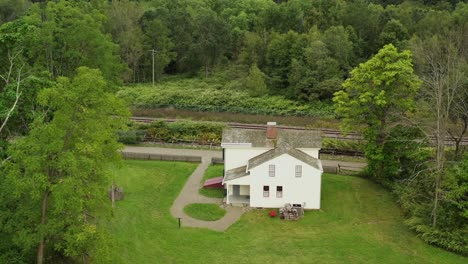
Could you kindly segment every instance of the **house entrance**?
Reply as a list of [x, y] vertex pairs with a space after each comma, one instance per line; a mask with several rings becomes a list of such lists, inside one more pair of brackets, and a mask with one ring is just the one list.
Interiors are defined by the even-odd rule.
[[231, 184], [232, 188], [228, 194], [228, 202], [233, 205], [249, 205], [250, 203], [250, 186], [248, 185], [232, 185]]
[[233, 185], [233, 195], [235, 196], [239, 196], [240, 194], [240, 186], [238, 185]]

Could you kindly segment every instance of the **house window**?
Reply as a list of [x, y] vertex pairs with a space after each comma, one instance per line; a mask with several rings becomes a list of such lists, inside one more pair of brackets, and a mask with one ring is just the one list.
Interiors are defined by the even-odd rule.
[[302, 177], [302, 165], [296, 165], [295, 168], [295, 177]]
[[277, 186], [276, 191], [276, 197], [278, 198], [282, 198], [283, 196], [283, 187], [281, 186]]
[[263, 197], [269, 197], [269, 186], [263, 186]]
[[269, 165], [269, 176], [271, 177], [275, 177], [275, 165]]

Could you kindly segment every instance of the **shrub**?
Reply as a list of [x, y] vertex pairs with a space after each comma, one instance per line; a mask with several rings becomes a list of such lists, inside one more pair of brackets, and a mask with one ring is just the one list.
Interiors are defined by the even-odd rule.
[[334, 117], [331, 104], [319, 101], [311, 103], [303, 104], [290, 100], [280, 96], [270, 96], [266, 95], [259, 97], [252, 97], [244, 90], [221, 89], [215, 84], [211, 84], [199, 79], [190, 79], [186, 80], [169, 81], [158, 85], [154, 87], [142, 85], [122, 88], [117, 95], [129, 102], [131, 106], [138, 108], [145, 108], [149, 109], [169, 107], [188, 110], [197, 111], [227, 112], [251, 114], [278, 115], [314, 116], [319, 117]]
[[173, 123], [167, 123], [164, 121], [157, 121], [150, 124], [133, 124], [129, 127], [129, 131], [123, 131], [118, 133], [119, 137], [119, 142], [126, 144], [137, 144], [143, 141], [145, 134], [155, 141], [171, 142], [174, 141], [195, 141], [204, 144], [211, 144], [216, 145], [220, 144], [222, 136], [222, 131], [226, 126], [225, 124], [213, 122], [178, 121]]
[[136, 131], [122, 131], [118, 132], [118, 141], [124, 144], [137, 144], [142, 142], [144, 138], [145, 132], [145, 131], [138, 130]]
[[347, 151], [363, 151], [364, 149], [364, 145], [362, 141], [356, 140], [341, 139], [323, 138], [322, 145], [323, 148], [329, 149], [333, 149]]

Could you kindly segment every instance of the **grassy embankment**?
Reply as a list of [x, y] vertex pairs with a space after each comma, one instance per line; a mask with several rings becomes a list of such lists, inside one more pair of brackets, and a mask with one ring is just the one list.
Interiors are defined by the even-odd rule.
[[170, 78], [154, 86], [145, 84], [123, 87], [117, 94], [123, 98], [131, 105], [134, 116], [147, 116], [171, 118], [186, 118], [196, 120], [253, 123], [264, 123], [268, 121], [276, 121], [280, 124], [317, 127], [337, 127], [337, 122], [334, 117], [331, 103], [317, 101], [308, 103], [299, 103], [280, 96], [267, 95], [260, 97], [251, 97], [247, 91], [228, 88], [228, 85], [220, 83], [215, 79], [204, 79], [194, 78], [190, 79], [176, 78]]
[[196, 164], [168, 162], [125, 161], [124, 166], [116, 171], [116, 182], [125, 188], [126, 194], [125, 200], [118, 202], [114, 214], [114, 218], [106, 224], [116, 244], [114, 255], [116, 259], [114, 263], [399, 263], [467, 263], [465, 258], [428, 245], [418, 238], [404, 226], [400, 211], [389, 193], [366, 179], [331, 175], [324, 175], [323, 179], [322, 210], [306, 212], [305, 218], [296, 222], [289, 222], [268, 218], [268, 210], [253, 210], [247, 213], [224, 233], [195, 228], [186, 228], [178, 229], [177, 222], [170, 214], [169, 209], [188, 177], [195, 168]]

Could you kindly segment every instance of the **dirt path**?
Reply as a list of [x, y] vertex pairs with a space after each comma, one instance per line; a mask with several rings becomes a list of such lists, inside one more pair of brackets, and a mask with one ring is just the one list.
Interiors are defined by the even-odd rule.
[[[211, 163], [211, 159], [215, 157], [220, 158], [223, 156], [221, 151], [186, 149], [177, 149], [153, 147], [145, 147], [125, 146], [124, 152], [159, 154], [175, 155], [202, 156], [202, 161], [187, 181], [179, 195], [174, 202], [170, 210], [172, 215], [176, 218], [181, 218], [182, 226], [206, 228], [218, 231], [224, 231], [241, 217], [244, 212], [244, 208], [228, 206], [225, 206], [226, 214], [222, 219], [215, 221], [204, 221], [195, 219], [185, 214], [183, 210], [186, 205], [193, 203], [213, 203], [223, 206], [223, 198], [211, 198], [201, 195], [198, 191], [201, 186], [201, 181], [205, 171]], [[355, 168], [358, 170], [366, 165], [365, 163], [324, 160], [322, 160], [323, 166], [336, 166], [340, 163], [340, 166], [348, 166], [348, 168]]]

